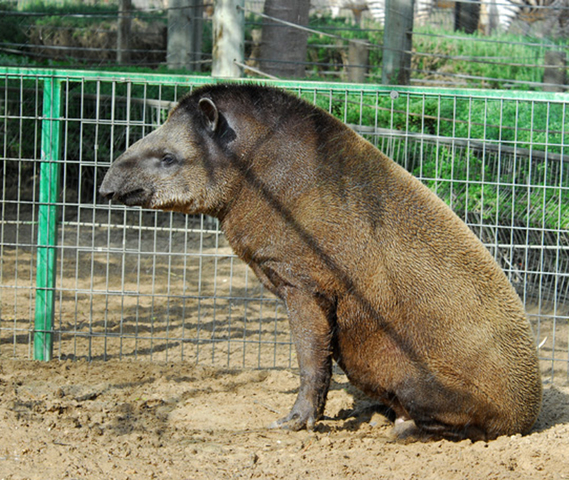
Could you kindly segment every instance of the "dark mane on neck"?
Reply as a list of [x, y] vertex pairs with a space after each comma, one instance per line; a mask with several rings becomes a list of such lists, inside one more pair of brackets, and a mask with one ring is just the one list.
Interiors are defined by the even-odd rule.
[[261, 116], [298, 117], [302, 119], [315, 116], [328, 117], [326, 113], [313, 105], [282, 89], [274, 87], [251, 84], [238, 84], [222, 83], [198, 87], [180, 100], [178, 107], [190, 110], [196, 108], [200, 98], [209, 97], [217, 104], [224, 106], [231, 105], [237, 108], [241, 107], [257, 113]]

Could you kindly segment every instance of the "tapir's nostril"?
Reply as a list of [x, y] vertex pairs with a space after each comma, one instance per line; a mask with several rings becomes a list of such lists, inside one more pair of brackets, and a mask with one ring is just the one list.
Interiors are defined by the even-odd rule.
[[111, 201], [113, 197], [115, 193], [115, 192], [111, 190], [108, 190], [101, 188], [99, 189], [99, 193], [103, 199]]

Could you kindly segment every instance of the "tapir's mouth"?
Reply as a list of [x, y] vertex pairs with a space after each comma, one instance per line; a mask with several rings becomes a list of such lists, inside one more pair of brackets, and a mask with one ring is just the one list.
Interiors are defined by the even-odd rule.
[[121, 194], [115, 193], [112, 199], [122, 203], [128, 206], [146, 206], [149, 200], [150, 196], [148, 191], [142, 188], [140, 188]]

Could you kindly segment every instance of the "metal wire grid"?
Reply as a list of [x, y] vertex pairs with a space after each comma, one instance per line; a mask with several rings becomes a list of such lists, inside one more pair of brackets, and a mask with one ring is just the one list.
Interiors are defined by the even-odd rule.
[[[55, 357], [98, 359], [130, 357], [164, 360], [179, 358], [235, 366], [285, 366], [291, 363], [291, 345], [282, 304], [264, 291], [256, 279], [231, 252], [215, 221], [206, 218], [130, 209], [98, 202], [97, 190], [110, 159], [164, 121], [170, 108], [179, 97], [178, 88], [147, 84], [135, 85], [107, 82], [67, 81], [62, 87], [62, 184], [57, 269], [55, 340]], [[32, 152], [12, 154], [13, 146], [25, 143], [29, 128], [21, 128], [22, 119], [29, 119], [38, 133], [41, 116], [41, 87], [36, 81], [33, 101], [27, 78], [4, 80], [4, 95], [7, 107], [4, 117], [3, 148], [2, 266], [0, 271], [2, 303], [0, 354], [15, 357], [30, 357], [34, 326], [38, 175], [39, 139]], [[13, 192], [8, 185], [13, 181], [18, 182]], [[18, 113], [10, 111], [17, 105], [21, 106]], [[29, 186], [24, 178], [32, 179]]]
[[[165, 120], [168, 110], [189, 87], [166, 81], [130, 81], [95, 79], [66, 79], [62, 89], [62, 178], [54, 334], [56, 357], [63, 359], [147, 358], [153, 360], [185, 360], [230, 367], [286, 367], [295, 364], [284, 307], [263, 289], [247, 267], [233, 255], [215, 220], [102, 204], [96, 192], [111, 159]], [[546, 379], [567, 379], [569, 367], [569, 223], [567, 97], [558, 95], [503, 98], [458, 92], [348, 88], [341, 85], [299, 84], [288, 89], [339, 117], [428, 184], [470, 225], [496, 257], [523, 299], [537, 336]], [[30, 358], [33, 330], [37, 233], [37, 201], [42, 85], [37, 78], [20, 76], [3, 79], [0, 109], [2, 128], [2, 201], [0, 285], [0, 356]]]
[[[467, 39], [452, 33], [455, 21], [454, 7], [431, 5], [430, 14], [415, 16], [412, 80], [421, 85], [455, 86], [461, 84], [484, 87], [489, 83], [499, 82], [509, 88], [513, 85], [518, 85], [522, 88], [541, 88], [543, 84], [543, 67], [549, 63], [544, 57], [546, 51], [562, 51], [568, 48], [553, 39], [560, 36], [564, 37], [561, 19], [565, 8], [554, 2], [550, 5], [533, 5], [529, 10], [531, 14], [521, 12], [513, 22], [509, 33], [523, 34], [526, 38], [548, 38], [542, 44], [538, 40], [513, 42], [509, 39], [499, 40], [486, 36], [472, 36]], [[26, 32], [29, 40], [24, 43], [14, 43], [12, 38], [4, 39], [3, 46], [8, 54], [19, 52], [34, 59], [49, 58], [56, 61], [75, 62], [80, 69], [86, 64], [101, 66], [104, 61], [114, 61], [116, 50], [116, 42], [111, 33], [101, 26], [97, 29], [102, 34], [92, 42], [99, 42], [99, 48], [87, 47], [78, 44], [66, 46], [68, 40], [60, 38], [61, 27], [42, 25], [41, 34], [33, 23], [26, 26], [20, 25]], [[353, 35], [348, 31], [354, 28], [347, 26], [341, 27], [316, 28], [321, 37], [331, 34], [344, 38], [344, 42], [309, 42], [308, 49], [324, 49], [336, 53], [316, 61], [305, 62], [313, 74], [323, 78], [329, 77], [345, 78], [347, 65], [341, 57], [346, 55], [345, 44]], [[131, 60], [141, 66], [157, 66], [165, 63], [167, 53], [160, 41], [147, 43], [150, 37], [161, 38], [160, 29], [151, 28], [143, 32], [133, 31], [131, 41], [135, 47], [130, 50]], [[449, 65], [469, 60], [471, 66], [485, 64], [495, 73], [490, 74], [488, 68], [474, 69], [467, 74], [458, 65], [446, 72], [432, 67], [433, 63], [445, 62]], [[251, 14], [248, 24], [253, 27], [260, 25], [260, 17], [252, 13], [262, 14], [263, 2], [245, 2], [245, 11]], [[482, 43], [487, 45], [484, 50], [496, 51], [501, 46], [516, 43], [524, 50], [507, 51], [498, 56], [488, 55], [473, 47]], [[14, 26], [31, 13], [18, 11], [4, 11], [6, 25]], [[435, 37], [452, 39], [459, 44], [445, 53], [428, 39]], [[365, 11], [363, 24], [373, 31], [382, 28], [383, 21], [371, 21], [371, 14]], [[86, 28], [69, 24], [64, 28], [70, 37], [81, 37]], [[377, 62], [369, 60], [368, 82], [376, 81], [381, 72], [373, 67]], [[167, 9], [161, 9], [161, 13], [153, 9], [152, 18], [166, 21]], [[381, 49], [382, 37], [376, 38], [368, 47], [377, 53]], [[84, 12], [83, 18], [111, 17], [107, 14]], [[138, 9], [132, 15], [142, 17], [142, 24], [148, 24], [148, 15]], [[211, 52], [202, 53], [202, 66], [211, 63]], [[329, 1], [319, 6], [329, 12]], [[496, 78], [496, 65], [504, 66]], [[59, 16], [63, 18], [76, 15], [62, 12]], [[205, 22], [211, 22], [211, 18], [194, 17]], [[461, 50], [461, 55], [451, 54], [454, 49]], [[344, 9], [342, 15], [351, 15], [349, 9]], [[145, 40], [144, 45], [139, 44], [142, 36]], [[518, 75], [520, 67], [526, 74]], [[497, 2], [503, 6], [507, 2]], [[247, 40], [247, 44], [255, 42]]]

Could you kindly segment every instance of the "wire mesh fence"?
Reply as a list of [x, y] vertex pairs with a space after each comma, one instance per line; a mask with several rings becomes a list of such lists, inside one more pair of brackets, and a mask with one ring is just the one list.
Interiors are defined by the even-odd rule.
[[[432, 0], [415, 0], [416, 8], [413, 30], [413, 41], [410, 80], [414, 85], [525, 89], [542, 89], [544, 84], [561, 89], [566, 80], [553, 82], [544, 78], [545, 71], [558, 68], [566, 70], [569, 32], [569, 7], [566, 0], [544, 1], [502, 0], [445, 2]], [[128, 61], [118, 59], [118, 30], [119, 14], [117, 1], [102, 5], [66, 4], [58, 9], [51, 5], [21, 3], [21, 9], [16, 8], [17, 2], [0, 1], [0, 63], [14, 66], [31, 64], [48, 65], [55, 63], [68, 68], [87, 68], [102, 69], [117, 65], [144, 68], [189, 68], [186, 63], [174, 65], [168, 57], [168, 37], [171, 33], [169, 12], [178, 17], [179, 8], [157, 7], [155, 3], [131, 10], [127, 16], [131, 25], [128, 47], [121, 46], [128, 54]], [[305, 78], [325, 81], [332, 80], [366, 82], [382, 82], [385, 0], [370, 0], [358, 2], [323, 0], [313, 0], [312, 5], [306, 58], [301, 62]], [[262, 30], [279, 20], [263, 14], [263, 1], [247, 0], [245, 4], [245, 75], [256, 76], [262, 63], [276, 65], [284, 61], [267, 53], [265, 58], [258, 56], [263, 43]], [[211, 72], [213, 46], [212, 29], [213, 2], [205, 1], [183, 11], [184, 15], [200, 30], [200, 38], [188, 53], [194, 60], [190, 62], [192, 71]], [[473, 4], [478, 8], [473, 29], [466, 28], [456, 8]], [[356, 40], [365, 45], [357, 54], [350, 50]], [[334, 5], [345, 7], [333, 9]]]
[[[3, 68], [0, 78], [0, 166], [2, 195], [0, 231], [0, 357], [32, 358], [37, 333], [52, 335], [56, 359], [88, 359], [132, 358], [156, 360], [187, 360], [224, 367], [286, 367], [296, 365], [283, 304], [263, 288], [249, 269], [232, 252], [214, 219], [111, 205], [98, 198], [97, 189], [111, 160], [166, 119], [170, 107], [194, 86], [212, 80], [205, 77], [189, 77], [57, 71], [52, 74]], [[485, 243], [506, 273], [523, 300], [535, 331], [545, 379], [565, 381], [569, 378], [569, 169], [568, 95], [562, 94], [509, 93], [293, 82], [275, 83], [334, 114], [409, 170], [440, 195]], [[48, 203], [56, 208], [57, 226], [54, 245], [47, 247], [42, 243], [42, 209]], [[51, 327], [38, 327], [38, 297], [42, 290], [53, 292], [54, 314]], [[38, 286], [42, 249], [55, 252], [53, 286]], [[46, 84], [60, 84], [60, 108], [46, 116]], [[44, 164], [59, 165], [59, 185], [45, 187]], [[56, 122], [61, 142], [54, 158], [47, 156], [53, 132], [45, 129]], [[42, 188], [52, 188], [58, 194], [53, 201], [42, 200]]]

